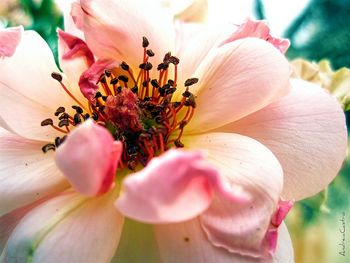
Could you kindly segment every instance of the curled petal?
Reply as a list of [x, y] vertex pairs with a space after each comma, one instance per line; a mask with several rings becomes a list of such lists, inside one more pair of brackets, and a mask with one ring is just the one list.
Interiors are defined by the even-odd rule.
[[[270, 221], [277, 208], [278, 201], [282, 190], [283, 174], [281, 166], [276, 158], [269, 149], [260, 143], [248, 137], [237, 134], [221, 133], [207, 133], [207, 134], [192, 136], [186, 136], [182, 140], [185, 146], [196, 149], [202, 149], [208, 151], [208, 159], [232, 185], [238, 185], [251, 195], [251, 201], [244, 203], [236, 203], [222, 197], [218, 196], [213, 200], [209, 208], [200, 215], [201, 224], [207, 235], [210, 242], [214, 245], [219, 247], [223, 247], [231, 252], [254, 257], [267, 258], [276, 245], [270, 242], [262, 247], [266, 234], [270, 228]], [[276, 240], [271, 237], [269, 241]]]
[[288, 62], [281, 53], [276, 50], [271, 44], [256, 38], [245, 38], [247, 39], [238, 40], [211, 51], [202, 62], [196, 71], [194, 75], [199, 78], [199, 82], [191, 90], [197, 97], [196, 102], [196, 113], [191, 121], [186, 127], [186, 131], [191, 133], [202, 132], [221, 126], [239, 119], [266, 106], [272, 102], [288, 93], [290, 86], [289, 81], [290, 71], [290, 67]]
[[94, 196], [108, 191], [112, 186], [118, 162], [122, 152], [122, 146], [121, 142], [115, 141], [110, 133], [104, 128], [96, 124], [93, 121], [89, 120], [82, 124], [69, 134], [63, 144], [58, 147], [55, 159], [57, 165], [75, 189], [83, 195]]
[[10, 57], [14, 54], [19, 43], [20, 42], [23, 31], [23, 27], [21, 26], [17, 26], [19, 27], [15, 27], [3, 29], [0, 30], [0, 58], [3, 57]]
[[58, 29], [58, 34], [59, 40], [62, 45], [65, 45], [65, 51], [62, 55], [62, 59], [71, 59], [75, 57], [81, 57], [85, 58], [87, 66], [91, 66], [94, 62], [94, 57], [91, 51], [83, 40], [70, 34]]
[[46, 262], [50, 263], [61, 262], [85, 262], [90, 263], [101, 262], [106, 263], [110, 261], [118, 245], [123, 224], [123, 216], [114, 208], [113, 203], [115, 197], [115, 193], [108, 194], [97, 198], [87, 199], [76, 193], [71, 191], [54, 198], [38, 206], [23, 217], [12, 233], [7, 243], [2, 255], [3, 262]]
[[117, 66], [118, 65], [115, 61], [109, 60], [98, 60], [90, 67], [80, 76], [79, 83], [80, 89], [82, 93], [90, 102], [94, 102], [95, 98], [94, 99], [95, 94], [98, 89], [97, 83], [102, 73], [107, 69], [113, 68]]
[[284, 172], [284, 187], [282, 196], [287, 199], [302, 199], [315, 194], [324, 189], [336, 176], [344, 159], [347, 147], [347, 132], [343, 110], [334, 98], [327, 92], [314, 84], [300, 80], [292, 80], [292, 90], [288, 95], [261, 110], [238, 121], [217, 129], [218, 131], [233, 132], [239, 133], [253, 138], [267, 146], [276, 156], [282, 165]]
[[155, 158], [141, 171], [126, 178], [123, 182], [123, 191], [116, 203], [117, 208], [125, 215], [139, 221], [151, 223], [160, 223], [177, 222], [187, 220], [196, 216], [202, 212], [210, 205], [215, 190], [218, 195], [224, 196], [233, 202], [243, 202], [247, 200], [247, 196], [238, 188], [233, 188], [222, 179], [214, 168], [205, 162], [202, 155], [198, 152], [188, 152], [177, 150], [170, 150], [159, 157]]
[[250, 37], [254, 37], [262, 39], [268, 41], [283, 53], [285, 53], [290, 45], [290, 43], [288, 39], [278, 38], [271, 36], [269, 27], [267, 25], [265, 21], [259, 21], [253, 20], [249, 18], [249, 19], [238, 28], [236, 32], [232, 34], [229, 38], [225, 40], [222, 44], [223, 45], [230, 42], [240, 39]]

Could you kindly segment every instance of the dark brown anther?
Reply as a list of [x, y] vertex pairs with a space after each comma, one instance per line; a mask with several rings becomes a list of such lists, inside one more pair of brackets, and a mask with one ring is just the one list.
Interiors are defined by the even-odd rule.
[[118, 78], [113, 78], [110, 82], [111, 85], [114, 85], [118, 83]]
[[125, 62], [123, 61], [120, 66], [123, 70], [128, 71], [129, 69], [129, 65]]
[[102, 100], [105, 101], [107, 100], [107, 96], [102, 96]]
[[97, 121], [98, 119], [98, 114], [95, 112], [93, 112], [92, 115], [93, 120]]
[[69, 126], [69, 122], [68, 119], [62, 119], [58, 124], [59, 127], [68, 126]]
[[74, 124], [78, 124], [81, 123], [81, 117], [79, 113], [77, 113], [75, 114], [73, 120], [74, 118]]
[[61, 116], [60, 115], [58, 119], [60, 120], [64, 119], [68, 119], [69, 117], [70, 116], [66, 113], [62, 113]]
[[130, 170], [134, 171], [137, 165], [137, 161], [133, 159], [129, 161], [128, 161], [127, 165]]
[[191, 96], [191, 92], [187, 91], [186, 91], [181, 95], [187, 98]]
[[101, 76], [101, 77], [98, 82], [103, 83], [103, 84], [107, 82], [106, 79], [105, 75]]
[[67, 135], [64, 135], [61, 139], [60, 143], [62, 144], [66, 139], [67, 137]]
[[147, 87], [148, 83], [148, 81], [143, 81], [142, 84], [143, 87]]
[[112, 72], [110, 71], [112, 70], [105, 70], [105, 73], [106, 77], [110, 77]]
[[90, 118], [90, 114], [88, 113], [87, 112], [84, 116], [84, 120], [86, 120]]
[[153, 67], [153, 66], [150, 62], [146, 62], [145, 65], [144, 69], [148, 71], [152, 69]]
[[55, 146], [58, 147], [61, 143], [61, 138], [60, 137], [56, 137], [55, 140]]
[[102, 97], [102, 93], [98, 91], [97, 93], [96, 91], [95, 97], [96, 99]]
[[79, 106], [74, 105], [71, 107], [75, 110], [76, 110], [77, 113], [82, 114], [83, 113], [83, 109]]
[[144, 63], [143, 63], [139, 65], [140, 70], [141, 69], [145, 69], [146, 64]]
[[160, 87], [159, 86], [157, 79], [153, 79], [152, 78], [151, 83], [152, 86], [158, 88], [156, 87]]
[[177, 57], [173, 56], [170, 56], [169, 60], [168, 58], [169, 63], [171, 63], [175, 65], [178, 65], [180, 61]]
[[53, 120], [49, 118], [47, 119], [46, 119], [41, 122], [41, 126], [44, 126], [53, 125]]
[[142, 37], [142, 46], [143, 48], [147, 48], [149, 46], [149, 42], [147, 38], [146, 37]]
[[131, 91], [136, 94], [137, 92], [138, 94], [138, 87], [137, 86], [133, 86], [135, 87], [131, 88]]
[[101, 106], [100, 106], [98, 110], [99, 112], [103, 112], [105, 108], [105, 106], [103, 105]]
[[146, 52], [146, 54], [150, 57], [152, 57], [156, 54], [150, 49], [149, 48]]
[[175, 80], [169, 79], [167, 83], [171, 86], [175, 87], [174, 86], [175, 82], [173, 81]]
[[59, 82], [61, 82], [63, 78], [61, 74], [56, 72], [52, 72], [51, 75], [51, 77]]
[[128, 82], [128, 77], [124, 75], [120, 75], [119, 77], [118, 75], [118, 79], [124, 82]]
[[157, 67], [157, 70], [163, 70], [165, 66], [165, 64], [164, 63], [160, 63]]
[[56, 111], [54, 115], [57, 116], [62, 113], [65, 112], [65, 108], [63, 107], [59, 107]]
[[176, 90], [176, 88], [172, 87], [173, 88], [169, 88], [166, 90], [166, 94], [173, 94]]
[[197, 83], [198, 82], [198, 78], [190, 78], [186, 80], [184, 85], [186, 86], [190, 86]]
[[42, 147], [42, 151], [45, 153], [46, 153], [50, 150], [51, 150], [55, 151], [55, 147], [56, 148], [54, 144], [50, 143], [48, 144], [47, 144]]
[[117, 92], [119, 95], [122, 91], [122, 87], [120, 86], [118, 87], [117, 88]]
[[178, 148], [183, 148], [184, 146], [184, 144], [178, 139], [174, 141], [175, 146]]
[[165, 94], [165, 88], [161, 87], [160, 86], [158, 90], [160, 95], [161, 96], [163, 97]]
[[185, 106], [190, 106], [194, 108], [196, 108], [196, 104], [194, 95], [192, 94], [191, 94], [184, 103]]
[[164, 64], [165, 63], [169, 63], [169, 60], [171, 56], [171, 52], [167, 52], [169, 53], [166, 53], [163, 59]]

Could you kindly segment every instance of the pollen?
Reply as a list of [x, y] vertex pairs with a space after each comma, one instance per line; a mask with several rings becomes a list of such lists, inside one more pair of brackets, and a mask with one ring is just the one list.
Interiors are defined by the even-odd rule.
[[[54, 115], [57, 121], [50, 118], [41, 121], [41, 126], [50, 126], [62, 133], [62, 137], [57, 137], [54, 142], [42, 147], [44, 153], [50, 150], [54, 150], [62, 144], [73, 127], [90, 118], [109, 130], [115, 139], [123, 143], [123, 152], [119, 165], [120, 169], [127, 168], [134, 171], [139, 165], [145, 166], [152, 158], [173, 147], [181, 148], [185, 146], [181, 141], [184, 130], [192, 118], [196, 107], [195, 96], [190, 91], [190, 87], [198, 82], [198, 78], [188, 78], [179, 91], [178, 84], [178, 67], [180, 60], [169, 52], [165, 54], [162, 61], [155, 67], [150, 60], [156, 54], [148, 48], [150, 44], [147, 38], [143, 36], [142, 40], [143, 56], [138, 68], [132, 68], [126, 61], [122, 62], [118, 68], [105, 70], [97, 82], [98, 87], [93, 100], [82, 102], [76, 99], [63, 82], [62, 76], [58, 73], [52, 73], [52, 78], [59, 82], [62, 87], [75, 103], [68, 111], [63, 106], [58, 107]], [[159, 77], [151, 79], [150, 75]]]

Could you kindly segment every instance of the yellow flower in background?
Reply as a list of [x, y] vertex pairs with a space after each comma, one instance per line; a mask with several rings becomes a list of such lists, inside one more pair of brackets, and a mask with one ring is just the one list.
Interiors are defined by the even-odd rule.
[[293, 69], [293, 74], [301, 79], [315, 83], [321, 86], [326, 89], [339, 100], [344, 110], [346, 111], [350, 109], [350, 69], [344, 67], [335, 71], [331, 67], [330, 61], [326, 60], [322, 60], [318, 63], [310, 62], [306, 60], [302, 59], [296, 59], [291, 62]]

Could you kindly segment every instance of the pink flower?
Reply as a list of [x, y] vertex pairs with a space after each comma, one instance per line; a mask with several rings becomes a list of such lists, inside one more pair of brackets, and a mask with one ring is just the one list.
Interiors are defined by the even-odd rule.
[[[293, 253], [288, 231], [282, 222], [292, 203], [280, 200], [298, 200], [319, 192], [336, 176], [346, 151], [346, 131], [343, 113], [336, 101], [318, 86], [299, 80], [290, 80], [289, 64], [278, 49], [243, 26], [239, 31], [229, 26], [214, 28], [205, 25], [174, 23], [168, 11], [145, 1], [94, 1], [82, 0], [72, 5], [72, 16], [78, 28], [68, 27], [65, 32], [59, 30], [60, 66], [66, 75], [59, 73], [47, 44], [33, 31], [18, 32], [0, 63], [0, 125], [0, 179], [0, 247], [4, 247], [0, 259], [5, 262], [141, 262], [293, 262]], [[83, 38], [74, 37], [73, 32], [83, 34]], [[154, 69], [160, 61], [159, 70]]]

